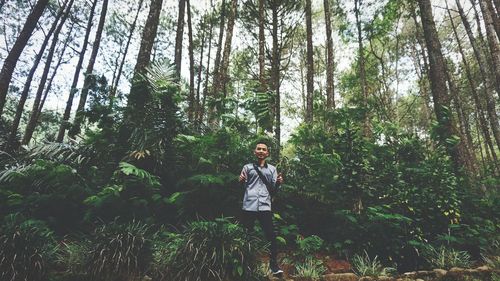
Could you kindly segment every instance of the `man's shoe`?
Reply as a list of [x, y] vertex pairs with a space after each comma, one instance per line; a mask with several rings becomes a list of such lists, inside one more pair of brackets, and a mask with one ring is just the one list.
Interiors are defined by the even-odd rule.
[[281, 275], [283, 273], [283, 269], [282, 271], [277, 265], [271, 265], [270, 267], [272, 275], [274, 276]]

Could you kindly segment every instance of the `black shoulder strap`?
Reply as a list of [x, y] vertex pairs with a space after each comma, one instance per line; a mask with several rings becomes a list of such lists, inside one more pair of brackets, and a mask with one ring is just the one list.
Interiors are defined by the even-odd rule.
[[254, 169], [255, 169], [258, 174], [259, 177], [265, 185], [270, 195], [274, 195], [274, 192], [275, 190], [264, 175], [262, 173], [256, 164], [253, 164]]

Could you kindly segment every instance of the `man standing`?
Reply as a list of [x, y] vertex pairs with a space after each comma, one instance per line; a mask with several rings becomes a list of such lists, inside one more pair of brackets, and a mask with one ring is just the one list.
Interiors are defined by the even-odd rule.
[[276, 168], [272, 165], [266, 163], [266, 159], [269, 155], [269, 150], [268, 145], [264, 142], [257, 142], [254, 153], [257, 158], [257, 163], [246, 164], [242, 170], [239, 179], [241, 183], [244, 183], [245, 191], [242, 208], [243, 212], [241, 222], [248, 230], [252, 230], [255, 219], [259, 220], [266, 238], [271, 243], [270, 252], [270, 268], [273, 275], [280, 275], [283, 271], [278, 267], [277, 256], [277, 243], [272, 220], [273, 216], [271, 209], [271, 196], [278, 188], [283, 181], [282, 175], [277, 173]]

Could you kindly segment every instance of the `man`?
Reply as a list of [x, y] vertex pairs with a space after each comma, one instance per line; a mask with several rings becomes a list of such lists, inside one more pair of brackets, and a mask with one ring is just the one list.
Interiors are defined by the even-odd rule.
[[257, 163], [246, 164], [243, 168], [240, 175], [239, 180], [245, 187], [245, 191], [242, 208], [243, 212], [241, 222], [248, 230], [252, 230], [255, 219], [259, 220], [266, 238], [271, 243], [270, 252], [270, 268], [273, 275], [278, 275], [284, 272], [278, 267], [277, 256], [277, 243], [272, 220], [273, 216], [271, 209], [271, 195], [279, 186], [283, 181], [282, 175], [278, 174], [275, 167], [266, 163], [266, 159], [269, 155], [269, 150], [268, 145], [264, 142], [257, 142], [254, 152], [257, 159]]

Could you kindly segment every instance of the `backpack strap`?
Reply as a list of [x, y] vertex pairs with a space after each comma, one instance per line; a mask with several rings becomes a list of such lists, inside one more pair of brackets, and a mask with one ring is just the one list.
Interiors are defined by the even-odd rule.
[[277, 192], [276, 188], [273, 188], [272, 184], [270, 183], [269, 182], [265, 176], [262, 173], [258, 167], [257, 164], [253, 164], [254, 169], [255, 169], [258, 174], [259, 177], [265, 185], [268, 191], [268, 192], [272, 197]]

